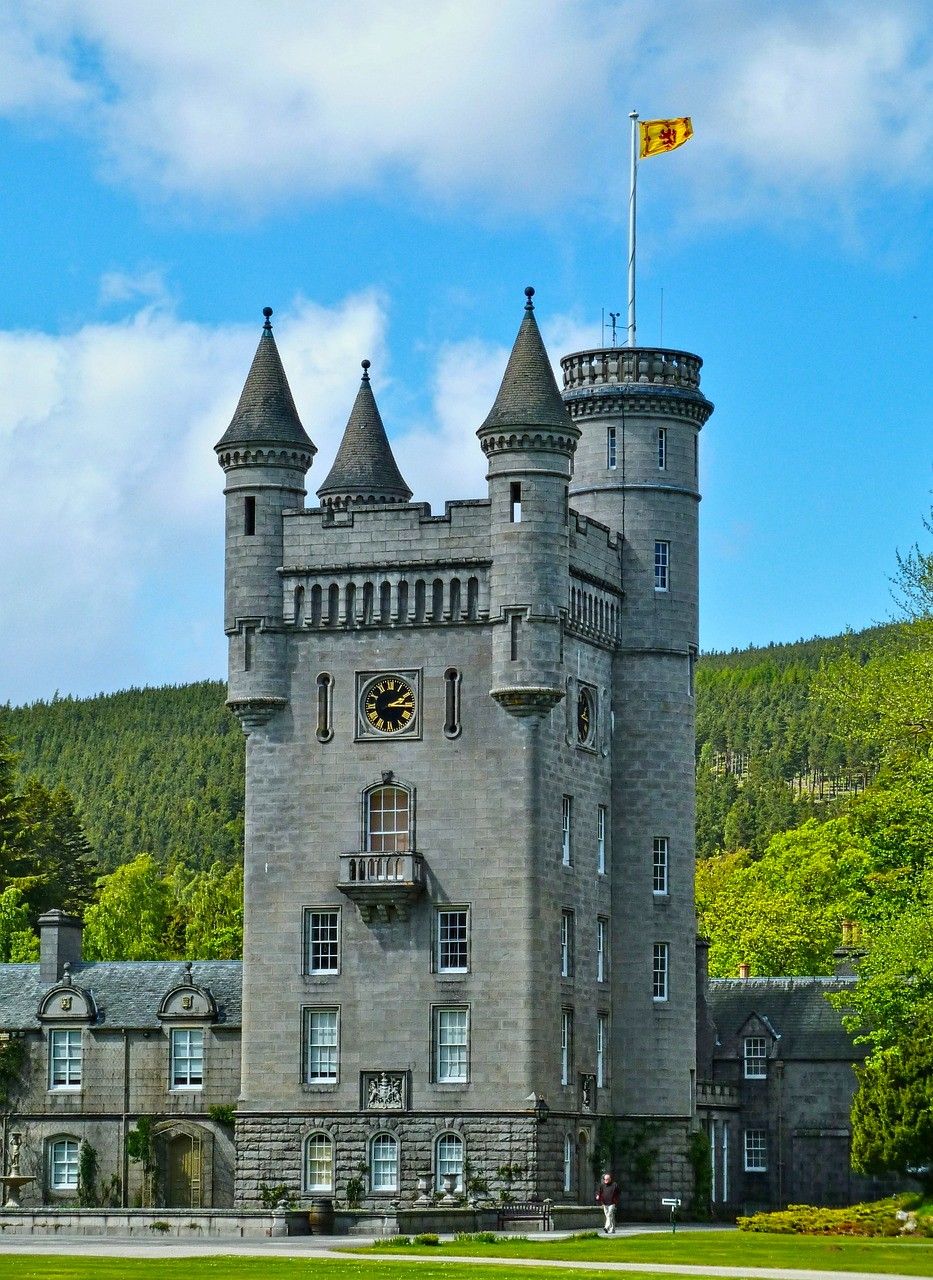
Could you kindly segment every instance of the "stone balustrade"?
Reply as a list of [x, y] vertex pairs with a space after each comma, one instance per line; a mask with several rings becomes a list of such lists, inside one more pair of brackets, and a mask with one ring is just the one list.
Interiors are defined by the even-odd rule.
[[356, 904], [364, 921], [368, 922], [376, 918], [388, 921], [391, 910], [401, 919], [407, 918], [409, 906], [424, 890], [425, 870], [423, 857], [417, 852], [355, 852], [340, 854], [338, 888]]
[[690, 390], [699, 390], [702, 361], [698, 356], [678, 350], [658, 348], [616, 348], [595, 349], [573, 353], [561, 359], [565, 390], [605, 385], [634, 384], [660, 385]]

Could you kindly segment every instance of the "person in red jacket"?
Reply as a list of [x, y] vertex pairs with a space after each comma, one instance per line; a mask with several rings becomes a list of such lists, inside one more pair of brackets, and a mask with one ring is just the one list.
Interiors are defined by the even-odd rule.
[[615, 1234], [615, 1220], [616, 1210], [621, 1198], [619, 1185], [615, 1181], [611, 1172], [606, 1171], [602, 1176], [602, 1180], [596, 1194], [596, 1201], [602, 1205], [605, 1217], [605, 1223], [604, 1230], [606, 1234]]

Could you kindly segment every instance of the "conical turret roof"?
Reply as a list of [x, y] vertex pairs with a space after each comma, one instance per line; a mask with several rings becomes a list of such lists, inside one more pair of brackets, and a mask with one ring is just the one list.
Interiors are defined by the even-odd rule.
[[551, 427], [579, 435], [562, 400], [535, 317], [532, 299], [535, 290], [530, 287], [525, 290], [526, 297], [525, 312], [493, 407], [477, 434], [519, 427]]
[[317, 451], [301, 423], [272, 331], [271, 319], [272, 309], [267, 307], [263, 312], [266, 321], [232, 421], [214, 449], [225, 449], [233, 445], [272, 444], [294, 445], [312, 453]]
[[336, 458], [327, 477], [317, 492], [325, 506], [367, 502], [407, 502], [412, 495], [396, 464], [371, 386], [369, 375], [370, 361], [363, 360], [363, 377]]

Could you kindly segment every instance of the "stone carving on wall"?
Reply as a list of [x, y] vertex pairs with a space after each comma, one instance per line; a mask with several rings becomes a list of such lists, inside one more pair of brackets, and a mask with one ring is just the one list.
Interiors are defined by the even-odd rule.
[[583, 1074], [580, 1078], [581, 1108], [583, 1112], [591, 1113], [595, 1111], [596, 1107], [596, 1076], [591, 1074]]
[[380, 1072], [364, 1073], [364, 1104], [367, 1110], [390, 1111], [400, 1111], [406, 1109], [405, 1073], [380, 1071]]

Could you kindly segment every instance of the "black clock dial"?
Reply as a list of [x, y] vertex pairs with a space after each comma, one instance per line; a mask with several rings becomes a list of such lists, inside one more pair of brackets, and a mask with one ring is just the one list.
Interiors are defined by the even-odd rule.
[[586, 744], [591, 741], [594, 730], [594, 704], [592, 694], [589, 689], [580, 689], [577, 705], [577, 725], [578, 741], [582, 744]]
[[380, 677], [369, 684], [365, 692], [363, 702], [363, 713], [368, 727], [373, 731], [384, 734], [395, 734], [409, 727], [415, 714], [415, 695], [411, 684], [401, 677], [389, 675]]

